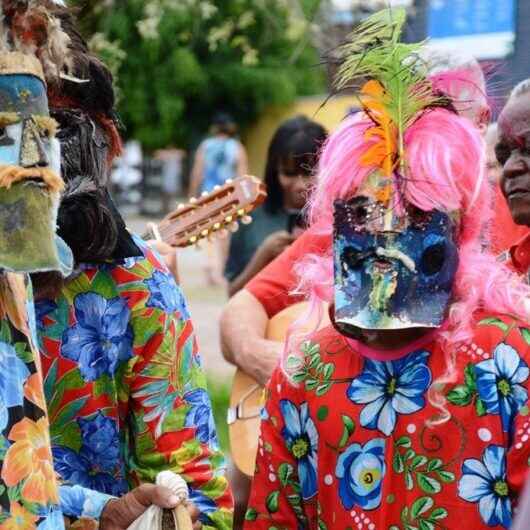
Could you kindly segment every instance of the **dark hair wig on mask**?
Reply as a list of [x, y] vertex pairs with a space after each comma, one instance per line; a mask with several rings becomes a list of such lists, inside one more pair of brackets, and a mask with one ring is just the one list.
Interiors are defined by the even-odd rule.
[[275, 133], [269, 145], [265, 174], [265, 183], [267, 187], [268, 195], [264, 206], [270, 213], [275, 213], [283, 207], [283, 192], [279, 180], [280, 170], [286, 173], [311, 174], [315, 168], [318, 158], [318, 154], [327, 136], [327, 131], [319, 124], [303, 116], [298, 116], [282, 123]]
[[112, 161], [121, 151], [121, 142], [117, 129], [117, 118], [114, 111], [115, 98], [111, 73], [101, 61], [89, 52], [87, 44], [77, 29], [72, 10], [60, 6], [48, 0], [43, 0], [49, 10], [60, 21], [61, 29], [69, 36], [69, 68], [57, 81], [48, 85], [48, 97], [52, 115], [59, 124], [58, 138], [61, 144], [62, 174], [67, 186], [62, 198], [58, 218], [58, 233], [72, 249], [76, 263], [88, 262], [95, 263], [121, 259], [141, 254], [128, 231], [107, 190], [109, 171]]

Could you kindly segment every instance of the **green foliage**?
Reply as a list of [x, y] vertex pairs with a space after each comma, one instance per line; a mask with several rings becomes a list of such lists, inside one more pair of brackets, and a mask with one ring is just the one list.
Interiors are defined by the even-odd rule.
[[75, 0], [74, 4], [82, 5], [83, 27], [95, 50], [114, 68], [120, 93], [119, 111], [127, 130], [126, 136], [137, 138], [150, 150], [172, 144], [187, 148], [194, 146], [205, 133], [216, 110], [230, 111], [242, 127], [249, 125], [268, 104], [289, 104], [298, 96], [321, 92], [324, 86], [323, 71], [316, 67], [320, 58], [307, 37], [311, 18], [320, 5], [320, 0], [302, 0], [297, 16], [286, 0], [224, 0], [214, 2], [210, 0], [139, 0], [95, 2], [91, 0]]
[[226, 420], [226, 416], [229, 405], [230, 393], [230, 386], [229, 382], [220, 382], [211, 378], [208, 378], [208, 390], [210, 397], [220, 446], [225, 455], [229, 456], [230, 450], [229, 445], [228, 428]]

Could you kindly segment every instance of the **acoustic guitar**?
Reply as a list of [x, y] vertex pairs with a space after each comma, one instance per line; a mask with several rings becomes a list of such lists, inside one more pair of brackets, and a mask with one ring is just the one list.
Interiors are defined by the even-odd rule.
[[[260, 429], [260, 413], [264, 403], [264, 387], [243, 371], [238, 368], [233, 380], [230, 401], [230, 406], [227, 412], [227, 419], [232, 458], [238, 469], [251, 478], [254, 474]], [[284, 342], [290, 325], [303, 315], [307, 308], [307, 302], [302, 302], [287, 308], [273, 317], [269, 322], [266, 333], [266, 338], [273, 341]], [[318, 330], [330, 324], [326, 309], [318, 328]], [[303, 329], [312, 330], [317, 322], [308, 320]]]
[[202, 239], [209, 238], [217, 234], [221, 235], [226, 229], [235, 230], [239, 221], [245, 224], [251, 221], [249, 214], [258, 206], [263, 203], [267, 195], [264, 184], [254, 176], [244, 176], [231, 180], [227, 180], [224, 185], [215, 187], [210, 193], [204, 193], [198, 198], [193, 198], [186, 204], [180, 204], [177, 209], [170, 213], [158, 224], [148, 223], [148, 230], [142, 237], [147, 240], [152, 239], [165, 242], [173, 247], [185, 247], [196, 244]]

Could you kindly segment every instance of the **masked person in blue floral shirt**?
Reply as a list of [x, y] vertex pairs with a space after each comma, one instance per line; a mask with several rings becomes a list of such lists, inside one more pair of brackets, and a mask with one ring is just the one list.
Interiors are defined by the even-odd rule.
[[[129, 234], [107, 191], [108, 170], [114, 156], [120, 151], [120, 140], [115, 126], [113, 82], [107, 68], [88, 51], [68, 10], [55, 5], [52, 9], [68, 36], [73, 61], [59, 88], [48, 91], [52, 112], [60, 127], [58, 136], [62, 149], [62, 166], [66, 187], [59, 210], [58, 232], [72, 248], [75, 260], [75, 272], [64, 281], [50, 275], [35, 275], [37, 319], [55, 468], [63, 482], [80, 487], [77, 497], [70, 495], [61, 498], [64, 513], [74, 519], [98, 521], [100, 529], [125, 530], [151, 503], [169, 507], [173, 502], [167, 490], [153, 484], [158, 473], [168, 469], [182, 475], [190, 487], [190, 512], [197, 528], [231, 528], [232, 498], [225, 475], [224, 460], [217, 442], [214, 422], [194, 333], [184, 298], [161, 259], [139, 239]], [[94, 510], [92, 495], [104, 493], [108, 502]]]

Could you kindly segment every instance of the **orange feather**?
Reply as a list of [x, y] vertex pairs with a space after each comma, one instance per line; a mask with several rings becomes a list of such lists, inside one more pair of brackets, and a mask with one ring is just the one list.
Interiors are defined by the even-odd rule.
[[374, 126], [370, 127], [365, 133], [365, 137], [368, 141], [376, 138], [377, 142], [368, 149], [361, 158], [361, 164], [380, 167], [386, 176], [392, 175], [397, 163], [397, 129], [386, 109], [386, 105], [389, 97], [381, 83], [375, 80], [370, 80], [363, 87], [361, 91], [363, 108], [374, 122]]

